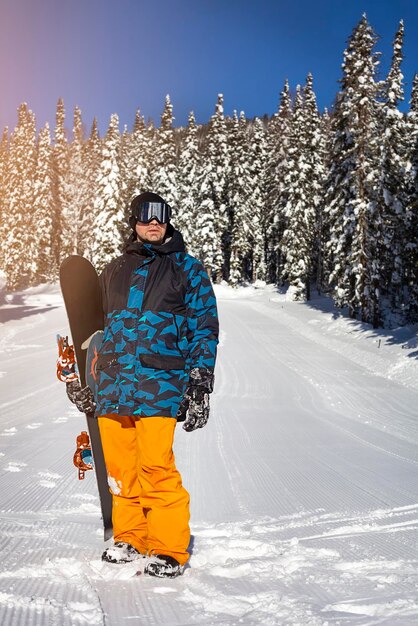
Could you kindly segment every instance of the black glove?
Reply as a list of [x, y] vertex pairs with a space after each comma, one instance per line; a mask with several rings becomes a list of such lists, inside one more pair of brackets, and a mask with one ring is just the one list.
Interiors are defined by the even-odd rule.
[[79, 381], [76, 380], [66, 384], [66, 389], [67, 395], [70, 400], [77, 408], [80, 412], [85, 413], [92, 413], [95, 411], [96, 405], [93, 393], [89, 387], [87, 386], [82, 389]]
[[205, 426], [208, 420], [210, 407], [209, 404], [209, 395], [213, 390], [214, 376], [211, 370], [193, 368], [190, 373], [189, 385], [187, 389], [177, 414], [178, 421], [184, 420], [183, 429], [189, 432]]

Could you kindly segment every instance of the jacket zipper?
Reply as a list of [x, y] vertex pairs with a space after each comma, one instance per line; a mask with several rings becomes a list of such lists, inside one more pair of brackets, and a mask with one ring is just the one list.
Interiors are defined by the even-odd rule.
[[172, 314], [175, 326], [176, 326], [176, 345], [179, 353], [184, 357], [183, 353], [179, 346], [179, 340], [180, 330], [178, 325], [177, 322], [175, 314]]

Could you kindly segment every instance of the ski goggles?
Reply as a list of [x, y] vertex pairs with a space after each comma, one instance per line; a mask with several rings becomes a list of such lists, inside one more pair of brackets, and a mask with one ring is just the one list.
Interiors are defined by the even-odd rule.
[[171, 213], [171, 207], [167, 203], [153, 202], [143, 202], [133, 210], [133, 215], [137, 221], [141, 222], [148, 223], [153, 219], [155, 219], [161, 224], [166, 224], [170, 221]]

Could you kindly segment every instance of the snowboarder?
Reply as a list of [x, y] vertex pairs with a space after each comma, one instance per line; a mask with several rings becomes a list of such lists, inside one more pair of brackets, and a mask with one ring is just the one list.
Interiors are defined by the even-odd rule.
[[97, 387], [94, 397], [89, 388], [81, 389], [78, 380], [67, 385], [68, 396], [81, 412], [89, 412], [93, 406], [98, 420], [113, 503], [112, 510], [114, 545], [103, 551], [102, 560], [114, 563], [122, 563], [149, 556], [144, 573], [161, 577], [173, 577], [182, 573], [189, 556], [187, 549], [190, 540], [189, 519], [189, 495], [182, 485], [180, 474], [176, 468], [172, 448], [176, 421], [183, 421], [183, 430], [192, 431], [206, 425], [209, 415], [209, 395], [213, 389], [218, 327], [216, 301], [208, 275], [199, 261], [186, 253], [182, 235], [170, 224], [171, 208], [159, 195], [147, 192], [135, 197], [131, 203], [129, 223], [133, 231], [122, 255], [110, 262], [100, 276], [105, 318], [105, 330], [97, 361]]

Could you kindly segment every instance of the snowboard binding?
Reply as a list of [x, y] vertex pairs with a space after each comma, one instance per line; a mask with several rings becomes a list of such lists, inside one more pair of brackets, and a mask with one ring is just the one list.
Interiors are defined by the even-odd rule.
[[60, 381], [68, 383], [79, 379], [76, 370], [76, 365], [74, 347], [69, 344], [68, 337], [57, 335], [58, 350], [59, 354], [57, 362], [57, 377]]
[[[79, 380], [76, 370], [75, 354], [73, 345], [69, 345], [68, 337], [63, 337], [57, 334], [57, 339], [59, 355], [57, 362], [57, 377], [61, 382], [69, 383]], [[89, 436], [86, 431], [82, 431], [76, 438], [77, 447], [73, 457], [73, 463], [78, 469], [78, 476], [79, 480], [84, 479], [86, 471], [93, 469], [93, 459]]]
[[73, 457], [73, 461], [74, 465], [78, 468], [78, 476], [79, 480], [84, 479], [86, 471], [93, 469], [93, 463], [92, 450], [90, 445], [90, 441], [88, 433], [86, 431], [82, 431], [76, 438], [76, 443], [77, 447]]

